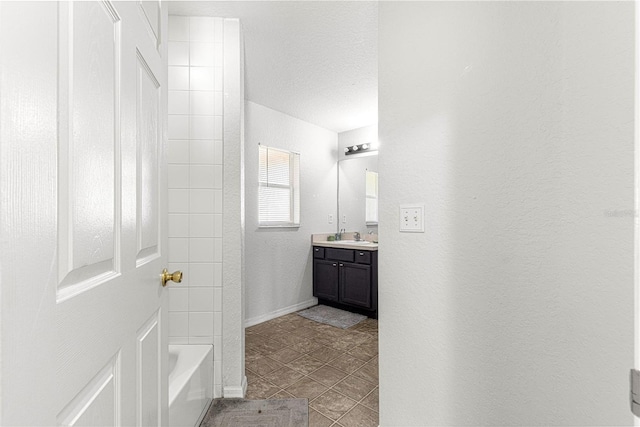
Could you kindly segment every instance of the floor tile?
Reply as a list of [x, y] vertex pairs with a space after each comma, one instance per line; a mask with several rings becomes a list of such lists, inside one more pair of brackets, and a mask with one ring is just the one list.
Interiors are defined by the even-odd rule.
[[379, 412], [379, 389], [377, 386], [372, 392], [363, 399], [360, 403], [377, 412]]
[[377, 385], [355, 376], [349, 376], [333, 386], [332, 388], [342, 394], [355, 400], [359, 401], [369, 394]]
[[351, 408], [356, 405], [356, 401], [341, 394], [334, 390], [329, 390], [311, 401], [309, 405], [314, 409], [329, 418], [336, 420], [346, 413]]
[[280, 342], [273, 339], [269, 339], [257, 345], [256, 344], [255, 349], [259, 352], [268, 355], [276, 352], [284, 348], [286, 345]]
[[247, 387], [246, 399], [265, 399], [278, 391], [279, 391], [279, 387], [261, 378], [258, 378], [251, 382], [248, 382]]
[[318, 322], [314, 322], [301, 316], [296, 313], [291, 313], [284, 316], [279, 317], [280, 322], [284, 322], [300, 327], [310, 325]]
[[315, 341], [310, 340], [305, 338], [301, 338], [293, 336], [293, 339], [298, 341], [289, 347], [301, 353], [306, 354], [313, 352], [324, 347], [325, 346]]
[[343, 354], [327, 363], [329, 365], [343, 371], [347, 373], [351, 373], [355, 371], [364, 365], [365, 361], [354, 356], [350, 354]]
[[278, 362], [267, 357], [264, 357], [253, 360], [246, 360], [245, 362], [246, 368], [261, 376], [273, 371], [282, 367], [283, 365]]
[[295, 397], [283, 390], [279, 390], [279, 391], [268, 397], [268, 399], [288, 399], [295, 398]]
[[259, 324], [246, 328], [250, 333], [255, 333], [260, 334], [260, 332], [268, 331], [272, 328], [272, 324], [269, 322], [265, 322], [260, 324]]
[[289, 333], [282, 335], [277, 338], [278, 340], [288, 346], [293, 346], [301, 343], [306, 340], [303, 339], [297, 336], [290, 333]]
[[309, 377], [329, 387], [333, 386], [335, 384], [344, 379], [347, 374], [332, 367], [327, 365], [321, 367], [317, 370], [309, 374]]
[[344, 427], [378, 427], [379, 419], [378, 413], [364, 406], [358, 404], [354, 407], [345, 415], [339, 419], [339, 424]]
[[319, 413], [313, 409], [309, 408], [309, 427], [328, 427], [333, 424], [333, 420], [330, 419]]
[[285, 388], [285, 391], [291, 394], [295, 397], [300, 398], [306, 398], [311, 400], [318, 396], [327, 390], [327, 387], [320, 383], [308, 377], [305, 377], [293, 384]]
[[309, 399], [309, 427], [377, 427], [379, 406], [378, 399], [378, 322], [374, 319], [366, 319], [353, 327], [345, 330], [306, 319], [294, 312], [245, 329], [245, 365], [248, 383], [247, 399], [270, 399], [303, 398]]
[[316, 334], [314, 330], [314, 329], [307, 327], [301, 327], [289, 332], [292, 334], [298, 337], [303, 338], [309, 337], [314, 335]]
[[248, 359], [253, 359], [261, 357], [263, 355], [256, 350], [245, 347], [245, 358]]
[[282, 363], [287, 363], [296, 359], [302, 356], [302, 354], [296, 351], [289, 347], [287, 347], [276, 352], [270, 355], [271, 358]]
[[368, 318], [360, 322], [353, 327], [348, 329], [351, 330], [372, 330], [376, 332], [378, 331], [378, 323], [377, 319]]
[[246, 370], [245, 368], [245, 374], [247, 378], [248, 383], [249, 383], [258, 378], [260, 378], [260, 376], [256, 373], [247, 368]]
[[371, 335], [364, 333], [358, 332], [354, 332], [347, 336], [343, 339], [353, 344], [354, 347], [365, 344], [370, 343], [372, 340]]
[[290, 367], [306, 375], [307, 375], [321, 367], [325, 363], [308, 355], [306, 355], [286, 364]]
[[349, 335], [352, 332], [347, 329], [344, 329], [327, 325], [322, 324], [318, 327], [325, 329], [321, 329], [325, 334], [338, 338]]
[[288, 367], [283, 367], [283, 368], [273, 371], [263, 376], [265, 379], [282, 388], [285, 388], [290, 385], [298, 381], [303, 378], [303, 374], [295, 370]]
[[378, 382], [378, 368], [377, 364], [371, 363], [374, 361], [370, 361], [357, 370], [351, 375], [353, 375], [366, 380], [375, 384], [379, 383]]
[[260, 335], [270, 340], [275, 341], [281, 344], [285, 344], [287, 343], [282, 343], [281, 338], [281, 337], [286, 335], [287, 334], [291, 334], [289, 333], [291, 332], [279, 329], [273, 331], [269, 333], [262, 334]]
[[256, 346], [263, 343], [268, 340], [266, 338], [258, 334], [250, 334], [245, 336], [245, 345], [247, 349], [255, 349]]
[[378, 347], [377, 342], [373, 343], [370, 342], [351, 348], [346, 352], [364, 360], [369, 360], [378, 354]]
[[323, 347], [309, 353], [309, 355], [315, 358], [324, 362], [328, 362], [342, 355], [343, 353], [332, 348], [328, 347]]
[[361, 344], [365, 343], [368, 338], [362, 336], [362, 334], [357, 333], [357, 336], [354, 332], [354, 334], [348, 334], [341, 337], [324, 337], [317, 342], [321, 342], [327, 346], [343, 352], [351, 349]]

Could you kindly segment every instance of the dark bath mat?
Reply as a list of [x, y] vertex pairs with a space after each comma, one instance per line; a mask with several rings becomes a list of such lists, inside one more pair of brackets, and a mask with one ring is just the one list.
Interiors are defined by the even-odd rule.
[[367, 318], [366, 316], [323, 305], [318, 305], [298, 312], [299, 315], [308, 319], [340, 328], [346, 329], [355, 325]]
[[243, 399], [215, 399], [199, 427], [246, 427], [250, 426], [261, 427], [308, 427], [308, 399], [249, 400]]

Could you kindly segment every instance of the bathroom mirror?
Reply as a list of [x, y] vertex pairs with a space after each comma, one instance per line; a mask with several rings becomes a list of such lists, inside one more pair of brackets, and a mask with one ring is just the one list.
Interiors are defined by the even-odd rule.
[[[364, 155], [346, 157], [338, 162], [338, 223], [337, 230], [344, 229], [348, 231], [358, 231], [363, 234], [371, 230], [377, 233], [377, 218], [373, 219], [371, 213], [372, 199], [372, 180], [375, 179], [377, 188], [378, 157], [377, 153], [368, 153]], [[376, 174], [369, 173], [369, 192], [367, 192], [367, 172], [372, 172]], [[367, 204], [369, 206], [370, 218], [367, 222]]]

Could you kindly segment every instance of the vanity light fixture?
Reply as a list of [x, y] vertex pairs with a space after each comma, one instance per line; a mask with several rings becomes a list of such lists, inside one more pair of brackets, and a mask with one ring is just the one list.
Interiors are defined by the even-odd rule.
[[373, 146], [375, 145], [371, 143], [366, 143], [357, 145], [350, 146], [345, 148], [345, 154], [348, 155], [363, 152], [371, 151], [375, 151], [377, 150], [377, 146]]

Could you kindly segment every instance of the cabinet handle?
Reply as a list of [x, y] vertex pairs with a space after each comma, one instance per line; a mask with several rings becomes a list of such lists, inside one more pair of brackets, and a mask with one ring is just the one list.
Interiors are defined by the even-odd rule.
[[362, 252], [359, 253], [360, 256], [364, 256], [364, 253]]
[[338, 265], [335, 263], [332, 264], [334, 267]]
[[345, 265], [341, 264], [340, 263], [340, 267], [343, 267]]

